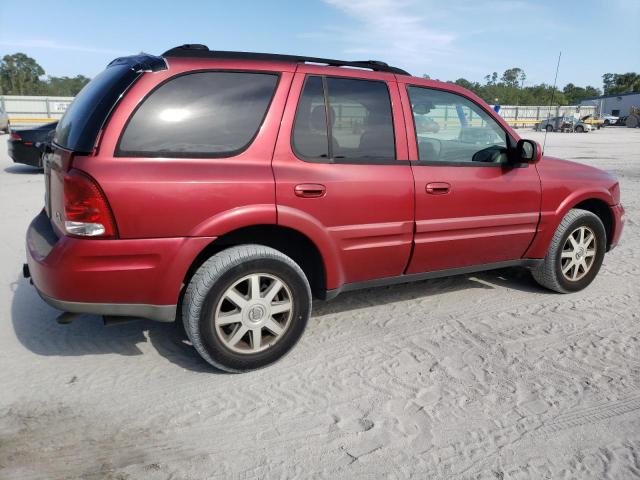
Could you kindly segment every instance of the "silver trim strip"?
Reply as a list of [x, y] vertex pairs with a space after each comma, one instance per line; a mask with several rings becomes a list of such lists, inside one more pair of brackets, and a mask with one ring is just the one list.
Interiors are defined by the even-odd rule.
[[176, 305], [127, 304], [103, 303], [90, 303], [66, 301], [55, 299], [44, 294], [36, 289], [41, 298], [52, 307], [66, 312], [118, 316], [138, 317], [166, 323], [175, 321], [176, 317]]

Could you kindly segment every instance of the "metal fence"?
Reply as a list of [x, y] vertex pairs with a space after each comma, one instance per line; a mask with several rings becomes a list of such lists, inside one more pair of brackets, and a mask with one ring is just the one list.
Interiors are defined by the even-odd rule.
[[[62, 117], [68, 106], [72, 102], [73, 97], [16, 96], [0, 96], [0, 104], [8, 114], [10, 118], [11, 125], [18, 127], [33, 125], [34, 126], [50, 122]], [[531, 126], [550, 117], [596, 115], [596, 106], [517, 106], [505, 105], [500, 108], [499, 114], [511, 125], [515, 127], [524, 127]], [[445, 120], [449, 112], [444, 112]]]
[[587, 115], [596, 115], [596, 106], [533, 106], [513, 106], [507, 105], [501, 107], [499, 113], [509, 124], [515, 127], [523, 127], [532, 126], [541, 121], [550, 118], [562, 116], [575, 117], [583, 117]]
[[8, 115], [12, 126], [16, 127], [35, 126], [54, 121], [62, 117], [68, 106], [73, 101], [73, 97], [56, 97], [34, 96], [4, 96], [0, 95], [0, 105]]

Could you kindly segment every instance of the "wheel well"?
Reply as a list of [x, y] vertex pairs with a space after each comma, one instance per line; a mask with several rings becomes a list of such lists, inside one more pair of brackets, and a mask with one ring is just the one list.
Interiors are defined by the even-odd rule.
[[314, 243], [305, 235], [295, 230], [285, 227], [274, 225], [257, 225], [234, 230], [219, 237], [199, 253], [186, 273], [183, 285], [183, 291], [197, 270], [208, 258], [229, 247], [244, 244], [258, 244], [273, 248], [288, 256], [298, 264], [307, 277], [314, 297], [319, 298], [323, 297], [326, 289], [324, 264], [320, 253]]
[[574, 208], [586, 210], [591, 212], [600, 218], [605, 228], [607, 249], [610, 246], [613, 226], [613, 219], [611, 211], [608, 205], [604, 201], [597, 199], [590, 199], [581, 202], [573, 207]]

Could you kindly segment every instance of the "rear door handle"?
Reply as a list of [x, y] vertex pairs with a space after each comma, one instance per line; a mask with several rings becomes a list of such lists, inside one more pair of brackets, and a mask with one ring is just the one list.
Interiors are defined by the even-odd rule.
[[425, 188], [426, 193], [436, 195], [446, 194], [450, 192], [451, 187], [449, 183], [443, 182], [433, 182], [427, 184]]
[[300, 184], [295, 186], [294, 191], [295, 195], [299, 197], [306, 198], [318, 198], [324, 196], [326, 192], [326, 187], [321, 184]]

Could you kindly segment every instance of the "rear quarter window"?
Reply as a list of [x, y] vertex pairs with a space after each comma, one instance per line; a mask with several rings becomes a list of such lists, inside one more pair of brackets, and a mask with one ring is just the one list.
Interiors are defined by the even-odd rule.
[[141, 74], [135, 71], [128, 65], [115, 65], [109, 67], [99, 74], [81, 90], [69, 107], [57, 126], [54, 138], [54, 142], [62, 148], [79, 152], [91, 152], [99, 132], [114, 106], [125, 91]]
[[273, 73], [227, 72], [216, 71], [191, 73], [172, 78], [155, 89], [141, 104], [130, 118], [120, 139], [116, 154], [122, 156], [165, 157], [226, 157], [235, 155], [246, 149], [254, 139], [265, 117], [274, 94], [279, 76]]

